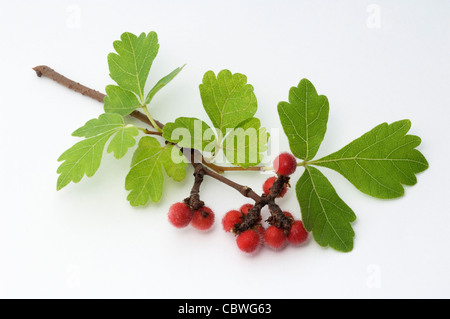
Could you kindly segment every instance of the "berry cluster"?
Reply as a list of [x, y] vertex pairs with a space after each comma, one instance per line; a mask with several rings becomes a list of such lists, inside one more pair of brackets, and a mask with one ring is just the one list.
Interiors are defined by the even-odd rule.
[[[263, 183], [263, 193], [261, 197], [256, 195], [255, 204], [245, 204], [238, 210], [230, 210], [223, 216], [222, 223], [224, 231], [236, 234], [236, 242], [239, 249], [247, 253], [253, 253], [263, 245], [278, 250], [289, 244], [298, 245], [306, 241], [308, 234], [300, 220], [295, 220], [291, 213], [284, 211], [275, 203], [275, 199], [283, 197], [288, 191], [290, 175], [295, 172], [297, 165], [295, 157], [288, 153], [281, 153], [274, 161], [274, 170], [277, 175], [269, 178]], [[199, 230], [209, 230], [214, 222], [215, 216], [212, 210], [204, 205], [199, 196], [199, 189], [204, 177], [200, 168], [194, 172], [195, 182], [191, 192], [191, 196], [180, 202], [174, 204], [169, 208], [168, 218], [171, 224], [179, 229], [190, 225]], [[267, 228], [262, 225], [261, 209], [267, 205], [271, 216], [266, 220]]]
[[[297, 165], [295, 157], [288, 153], [282, 153], [274, 160], [274, 169], [277, 175], [266, 180], [263, 185], [263, 195], [262, 200], [254, 205], [250, 204], [245, 204], [239, 210], [232, 210], [226, 213], [222, 220], [222, 224], [225, 231], [234, 233], [236, 236], [236, 242], [239, 249], [247, 253], [254, 253], [262, 244], [276, 250], [281, 249], [289, 243], [294, 245], [298, 245], [304, 243], [308, 237], [308, 233], [304, 227], [302, 221], [294, 219], [291, 213], [281, 210], [274, 202], [275, 198], [283, 197], [287, 192], [289, 184], [289, 175], [295, 172]], [[265, 205], [269, 206], [269, 210], [272, 214], [266, 221], [269, 225], [266, 230], [262, 224], [261, 209]]]
[[[261, 223], [261, 218], [259, 217], [257, 222], [253, 226], [252, 228], [244, 231], [240, 233], [237, 237], [236, 241], [239, 249], [248, 253], [254, 252], [259, 247], [261, 240], [264, 236], [265, 230]], [[222, 223], [223, 229], [227, 232], [234, 232], [235, 225], [240, 225], [248, 214], [255, 206], [251, 204], [245, 204], [238, 210], [232, 210], [226, 213], [222, 219]]]
[[250, 204], [245, 204], [238, 210], [232, 210], [226, 213], [222, 220], [223, 229], [227, 232], [235, 233], [236, 235], [236, 243], [239, 249], [247, 253], [253, 253], [264, 244], [266, 246], [276, 250], [281, 249], [288, 244], [299, 245], [305, 242], [308, 237], [308, 233], [304, 227], [302, 221], [294, 219], [291, 213], [284, 211], [283, 213], [286, 218], [292, 222], [289, 230], [287, 233], [283, 228], [273, 225], [269, 225], [266, 229], [261, 222], [261, 217], [252, 227], [237, 234], [236, 233], [236, 228], [243, 223], [245, 217], [254, 206]]
[[184, 202], [179, 202], [172, 205], [169, 209], [168, 218], [170, 223], [174, 226], [178, 228], [182, 228], [186, 227], [190, 224], [195, 228], [201, 230], [206, 230], [210, 229], [214, 222], [215, 218], [215, 214], [209, 207], [203, 206], [199, 209], [193, 210]]

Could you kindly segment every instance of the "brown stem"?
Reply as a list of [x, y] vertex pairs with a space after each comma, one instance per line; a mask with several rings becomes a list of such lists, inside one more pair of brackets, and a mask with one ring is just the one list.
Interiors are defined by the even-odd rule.
[[233, 188], [239, 192], [244, 196], [252, 199], [256, 202], [261, 201], [261, 196], [254, 192], [250, 187], [239, 184], [210, 169], [205, 166], [201, 163], [201, 154], [196, 150], [191, 150], [190, 160], [195, 170], [196, 170], [201, 168], [204, 174], [209, 176]]
[[[240, 192], [243, 196], [253, 199], [256, 202], [260, 200], [261, 200], [261, 196], [254, 192], [251, 188], [247, 186], [241, 185], [219, 174], [214, 171], [205, 168], [205, 175], [207, 175], [235, 189]], [[203, 164], [195, 163], [193, 164], [197, 165], [201, 165]]]
[[259, 201], [255, 202], [255, 204], [248, 212], [243, 218], [242, 222], [240, 223], [235, 224], [233, 228], [232, 227], [232, 232], [237, 235], [247, 230], [254, 228], [260, 223], [261, 219], [261, 211], [263, 207], [267, 205], [267, 198], [264, 194]]
[[284, 230], [285, 234], [288, 235], [293, 222], [293, 219], [286, 216], [275, 202], [275, 200], [282, 191], [285, 186], [289, 185], [290, 176], [279, 175], [275, 181], [270, 189], [270, 192], [268, 196], [268, 206], [271, 216], [267, 220], [268, 223], [277, 227]]
[[43, 76], [49, 78], [66, 87], [77, 92], [81, 93], [81, 94], [92, 98], [100, 102], [103, 102], [105, 95], [95, 90], [89, 88], [79, 83], [73, 81], [60, 74], [49, 67], [44, 65], [41, 65], [34, 68], [33, 69], [36, 73], [39, 78]]
[[273, 225], [278, 228], [283, 229], [284, 233], [288, 236], [292, 225], [294, 221], [292, 217], [287, 217], [282, 211], [280, 207], [272, 201], [268, 203], [269, 210], [271, 214], [271, 215], [267, 220], [267, 222], [271, 225]]
[[195, 167], [194, 174], [194, 183], [190, 193], [190, 197], [186, 198], [184, 201], [190, 208], [192, 210], [197, 210], [204, 206], [204, 202], [200, 200], [200, 187], [203, 181], [203, 176], [206, 174], [203, 166], [199, 165]]
[[[44, 65], [39, 66], [32, 68], [36, 73], [38, 77], [46, 77], [74, 91], [98, 101], [99, 102], [103, 103], [106, 95], [102, 93], [87, 87], [64, 76], [49, 67]], [[153, 127], [153, 126], [147, 116], [141, 112], [135, 110], [129, 115], [131, 116]], [[163, 124], [157, 121], [155, 121], [162, 129]]]
[[281, 209], [275, 202], [275, 200], [282, 191], [285, 186], [289, 184], [290, 177], [283, 175], [279, 175], [275, 182], [273, 184], [268, 195], [264, 195], [259, 198], [259, 200], [256, 200], [253, 208], [249, 210], [248, 214], [244, 216], [242, 223], [237, 224], [232, 228], [233, 233], [238, 234], [242, 232], [255, 227], [261, 220], [261, 209], [267, 205], [271, 214], [271, 215], [267, 220], [268, 223], [277, 227], [283, 230], [287, 236], [293, 223], [293, 219], [286, 216]]

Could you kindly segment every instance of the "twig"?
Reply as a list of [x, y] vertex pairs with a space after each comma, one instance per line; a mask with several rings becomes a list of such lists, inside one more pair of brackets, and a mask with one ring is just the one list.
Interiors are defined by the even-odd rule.
[[197, 210], [202, 207], [204, 206], [204, 202], [200, 200], [200, 187], [203, 181], [203, 176], [205, 175], [205, 171], [203, 167], [199, 165], [195, 167], [194, 174], [194, 183], [190, 193], [190, 196], [183, 201], [189, 206], [191, 210]]
[[102, 103], [103, 103], [105, 96], [106, 95], [95, 90], [89, 88], [79, 83], [73, 81], [55, 71], [49, 67], [44, 65], [38, 66], [33, 68], [39, 78], [43, 76], [49, 78], [66, 87], [74, 91], [81, 93], [81, 94], [92, 98]]
[[261, 209], [266, 206], [268, 206], [271, 216], [267, 220], [268, 223], [284, 230], [285, 234], [288, 235], [291, 227], [294, 220], [291, 218], [286, 216], [281, 209], [275, 202], [275, 200], [282, 191], [285, 186], [289, 184], [290, 177], [286, 176], [280, 174], [273, 184], [268, 195], [261, 196], [259, 200], [255, 201], [255, 204], [244, 217], [242, 223], [236, 224], [232, 230], [236, 235], [257, 225], [261, 219]]
[[[98, 91], [89, 88], [62, 75], [51, 68], [44, 65], [39, 66], [32, 68], [36, 73], [38, 77], [46, 77], [74, 91], [98, 101], [99, 102], [103, 103], [106, 95]], [[131, 116], [153, 127], [154, 127], [146, 115], [136, 110], [129, 114]], [[155, 120], [156, 124], [161, 128], [165, 125]]]
[[190, 161], [196, 171], [201, 169], [204, 175], [207, 175], [233, 188], [239, 192], [244, 196], [252, 199], [256, 202], [259, 202], [261, 200], [261, 196], [254, 192], [250, 187], [239, 184], [210, 169], [204, 166], [198, 158], [202, 155], [196, 150], [191, 150], [191, 156]]

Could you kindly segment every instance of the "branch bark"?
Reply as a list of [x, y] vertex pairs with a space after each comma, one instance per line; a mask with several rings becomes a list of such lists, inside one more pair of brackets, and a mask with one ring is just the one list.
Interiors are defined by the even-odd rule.
[[[98, 102], [103, 103], [106, 95], [100, 92], [87, 87], [64, 76], [49, 67], [44, 65], [40, 65], [33, 68], [33, 69], [38, 77], [46, 77], [60, 84], [67, 88], [98, 101]], [[148, 118], [144, 113], [138, 111], [134, 111], [129, 115], [131, 116], [153, 127], [154, 127]], [[155, 120], [156, 124], [162, 128], [163, 124], [160, 122]]]
[[194, 183], [190, 193], [190, 196], [183, 201], [189, 206], [191, 210], [197, 210], [204, 206], [204, 202], [200, 200], [200, 187], [203, 181], [203, 177], [205, 173], [203, 166], [199, 165], [195, 167], [194, 172]]

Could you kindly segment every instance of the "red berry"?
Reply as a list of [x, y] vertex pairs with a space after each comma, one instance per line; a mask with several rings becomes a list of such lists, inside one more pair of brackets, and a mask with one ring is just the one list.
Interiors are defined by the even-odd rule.
[[254, 207], [255, 206], [249, 203], [242, 205], [240, 209], [240, 211], [243, 213], [241, 214], [247, 215], [250, 209]]
[[236, 242], [239, 249], [244, 252], [248, 253], [252, 253], [256, 251], [260, 244], [260, 236], [256, 231], [252, 230], [246, 230], [238, 235], [236, 239]]
[[174, 226], [178, 228], [182, 228], [188, 226], [191, 221], [193, 216], [193, 212], [190, 209], [186, 204], [182, 202], [179, 202], [174, 204], [169, 208], [168, 219], [169, 217], [169, 222]]
[[293, 219], [293, 215], [289, 212], [285, 211], [283, 211], [283, 213], [286, 217], [291, 218]]
[[232, 210], [228, 212], [227, 212], [224, 217], [223, 216], [222, 223], [223, 227], [226, 232], [230, 232], [232, 228], [233, 228], [235, 224], [243, 222], [242, 221], [242, 213], [236, 210]]
[[265, 228], [260, 224], [258, 225], [257, 225], [255, 229], [259, 235], [263, 238], [265, 233]]
[[285, 234], [283, 230], [271, 225], [266, 229], [264, 237], [265, 241], [266, 244], [270, 247], [274, 249], [278, 249], [283, 247], [285, 244], [287, 239]]
[[288, 241], [292, 244], [296, 245], [301, 244], [306, 241], [307, 237], [308, 237], [308, 233], [304, 227], [302, 221], [295, 221], [291, 227], [290, 232], [288, 236]]
[[297, 167], [297, 163], [296, 159], [292, 154], [288, 153], [282, 153], [276, 157], [273, 163], [274, 169], [277, 174], [284, 175], [288, 176], [294, 173]]
[[191, 223], [194, 228], [201, 230], [205, 230], [209, 229], [213, 225], [215, 217], [215, 215], [211, 209], [205, 206], [204, 206], [199, 209], [195, 211], [194, 210], [193, 217]]
[[[269, 178], [264, 182], [263, 186], [263, 190], [266, 195], [270, 194], [270, 190], [274, 182], [276, 181], [277, 177], [274, 176]], [[282, 197], [286, 194], [287, 190], [287, 186], [285, 185], [284, 185], [280, 193], [277, 197], [277, 198], [281, 198]]]

